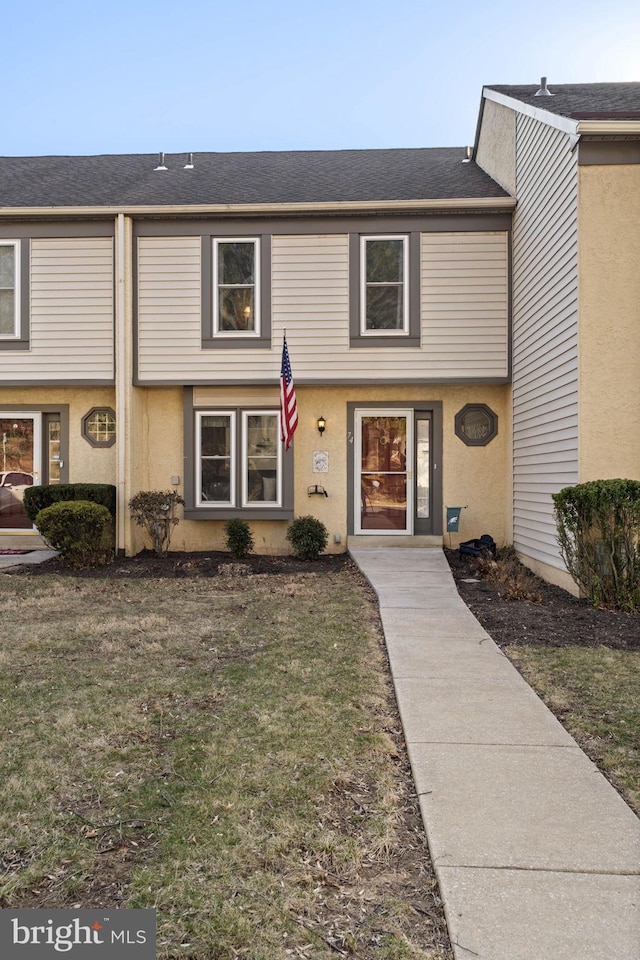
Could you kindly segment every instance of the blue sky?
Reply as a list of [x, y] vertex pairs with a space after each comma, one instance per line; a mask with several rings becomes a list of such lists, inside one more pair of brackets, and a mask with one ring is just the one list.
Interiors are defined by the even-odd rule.
[[202, 0], [26, 0], [4, 4], [1, 20], [5, 98], [0, 136], [0, 155], [132, 153], [435, 146], [463, 146], [472, 142], [483, 83], [536, 83], [543, 74], [556, 83], [640, 80], [640, 3], [636, 0], [467, 0], [435, 3], [430, 0], [325, 0], [321, 2]]

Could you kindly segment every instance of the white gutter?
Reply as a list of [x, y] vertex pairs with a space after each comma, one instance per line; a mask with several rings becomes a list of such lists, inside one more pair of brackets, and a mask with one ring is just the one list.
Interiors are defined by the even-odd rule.
[[605, 136], [634, 137], [640, 136], [640, 120], [623, 120], [605, 119], [603, 120], [579, 120], [577, 132], [581, 135], [585, 136]]
[[13, 217], [96, 217], [147, 216], [232, 215], [236, 216], [259, 215], [305, 214], [374, 212], [441, 211], [445, 212], [454, 209], [482, 210], [500, 208], [508, 210], [515, 206], [515, 199], [507, 196], [491, 198], [420, 199], [396, 201], [359, 201], [271, 204], [220, 204], [113, 206], [85, 206], [1, 207], [0, 216]]

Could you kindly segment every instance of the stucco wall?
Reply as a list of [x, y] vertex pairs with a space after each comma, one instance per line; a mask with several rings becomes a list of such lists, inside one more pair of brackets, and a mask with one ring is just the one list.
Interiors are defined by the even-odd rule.
[[579, 340], [579, 412], [580, 416], [579, 455], [581, 481], [617, 477], [640, 478], [640, 165], [590, 166], [579, 167], [579, 291], [580, 313]]
[[484, 99], [482, 121], [476, 155], [477, 164], [511, 194], [516, 196], [516, 116], [514, 111], [490, 100]]
[[[464, 506], [459, 535], [452, 535], [452, 544], [487, 532], [500, 543], [508, 542], [508, 492], [507, 459], [509, 446], [508, 385], [410, 386], [387, 387], [299, 387], [297, 391], [299, 423], [294, 442], [294, 515], [312, 514], [324, 522], [330, 534], [329, 551], [339, 553], [346, 548], [348, 507], [347, 450], [350, 440], [347, 423], [347, 403], [397, 403], [425, 400], [443, 401], [443, 463], [437, 466], [443, 473], [444, 492], [443, 506]], [[135, 478], [139, 489], [171, 489], [171, 476], [180, 476], [180, 484], [174, 488], [184, 496], [183, 443], [183, 392], [176, 388], [138, 388], [135, 450], [139, 467]], [[454, 433], [454, 417], [469, 402], [487, 403], [499, 417], [498, 435], [485, 447], [467, 447]], [[171, 547], [175, 550], [224, 549], [224, 521], [182, 520], [174, 530]], [[289, 553], [289, 546], [285, 539], [286, 521], [250, 521], [258, 553]], [[313, 450], [327, 450], [329, 457], [329, 473], [313, 473]], [[229, 392], [223, 388], [207, 388], [208, 401], [224, 404]], [[319, 483], [327, 489], [328, 497], [308, 496], [308, 486]], [[324, 415], [327, 427], [322, 439], [317, 430], [317, 417]], [[139, 533], [133, 535], [134, 549], [141, 549], [143, 541]]]
[[116, 483], [116, 467], [115, 446], [104, 448], [93, 447], [82, 435], [82, 418], [95, 406], [114, 408], [114, 389], [109, 387], [79, 387], [75, 388], [51, 387], [0, 388], [0, 408], [25, 406], [34, 409], [41, 405], [54, 406], [69, 406], [69, 454], [67, 460], [69, 472], [69, 482]]

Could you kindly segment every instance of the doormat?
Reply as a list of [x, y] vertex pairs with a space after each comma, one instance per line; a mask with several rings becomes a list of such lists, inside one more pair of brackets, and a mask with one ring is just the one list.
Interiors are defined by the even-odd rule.
[[0, 549], [0, 556], [5, 555], [20, 555], [27, 554], [33, 552], [32, 550], [20, 549]]

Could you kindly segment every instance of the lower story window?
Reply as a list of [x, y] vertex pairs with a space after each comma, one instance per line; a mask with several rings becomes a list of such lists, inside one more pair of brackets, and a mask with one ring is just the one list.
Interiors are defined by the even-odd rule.
[[243, 487], [242, 491], [243, 505], [264, 503], [281, 504], [281, 488], [280, 451], [278, 420], [278, 413], [243, 412]]
[[198, 506], [211, 508], [264, 507], [282, 507], [282, 469], [277, 410], [244, 410], [234, 411], [213, 410], [196, 412], [196, 502]]
[[235, 505], [233, 494], [235, 487], [235, 460], [233, 453], [235, 445], [235, 413], [202, 412], [198, 414], [197, 440], [199, 445], [198, 504], [217, 504], [231, 506]]
[[110, 447], [116, 442], [116, 421], [114, 411], [110, 408], [100, 408], [94, 407], [82, 418], [82, 433], [84, 437], [93, 447]]

